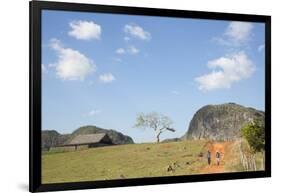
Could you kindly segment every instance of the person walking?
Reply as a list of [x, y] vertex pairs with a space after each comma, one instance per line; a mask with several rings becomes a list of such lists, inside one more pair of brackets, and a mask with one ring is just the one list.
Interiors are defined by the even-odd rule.
[[217, 164], [219, 167], [220, 163], [221, 153], [218, 151], [216, 153], [216, 158]]
[[208, 165], [212, 164], [211, 163], [211, 153], [208, 149], [207, 155]]

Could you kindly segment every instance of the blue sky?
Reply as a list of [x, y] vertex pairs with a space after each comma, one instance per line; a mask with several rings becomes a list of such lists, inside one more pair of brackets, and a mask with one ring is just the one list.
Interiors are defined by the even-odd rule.
[[95, 125], [103, 128], [117, 130], [132, 137], [135, 142], [148, 142], [155, 141], [155, 135], [152, 130], [133, 128], [137, 113], [159, 112], [170, 117], [174, 122], [172, 127], [176, 129], [175, 133], [163, 133], [162, 139], [182, 136], [187, 130], [189, 122], [196, 111], [204, 105], [232, 102], [262, 110], [264, 110], [264, 73], [265, 69], [264, 56], [264, 23], [254, 23], [193, 19], [185, 19], [162, 17], [138, 16], [58, 11], [50, 11], [44, 10], [42, 16], [42, 129], [54, 129], [62, 133], [69, 133], [83, 125]]

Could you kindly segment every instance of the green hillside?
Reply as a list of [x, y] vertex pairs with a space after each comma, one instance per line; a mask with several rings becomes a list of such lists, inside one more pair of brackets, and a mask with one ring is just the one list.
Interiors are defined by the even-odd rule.
[[42, 133], [42, 150], [44, 151], [48, 151], [52, 149], [62, 145], [71, 141], [74, 137], [78, 135], [89, 134], [106, 133], [110, 138], [114, 144], [133, 144], [134, 142], [132, 138], [117, 131], [110, 129], [105, 129], [92, 125], [86, 125], [88, 126], [83, 126], [73, 131], [72, 133], [68, 134], [61, 134], [55, 130], [43, 130]]

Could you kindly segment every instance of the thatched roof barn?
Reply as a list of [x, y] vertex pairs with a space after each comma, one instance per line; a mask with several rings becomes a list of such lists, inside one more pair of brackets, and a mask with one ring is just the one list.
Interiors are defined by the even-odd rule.
[[75, 146], [75, 149], [77, 149], [77, 146], [88, 146], [89, 148], [94, 147], [98, 147], [110, 145], [113, 145], [112, 141], [108, 136], [106, 133], [100, 133], [96, 134], [87, 134], [79, 135], [75, 136], [72, 140], [64, 145], [65, 146]]

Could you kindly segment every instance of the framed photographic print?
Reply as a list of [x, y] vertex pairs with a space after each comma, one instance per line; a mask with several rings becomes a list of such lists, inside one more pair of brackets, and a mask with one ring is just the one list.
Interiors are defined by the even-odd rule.
[[267, 177], [271, 176], [271, 22], [271, 16], [162, 9], [35, 1], [30, 3], [30, 192], [130, 186], [219, 180]]

